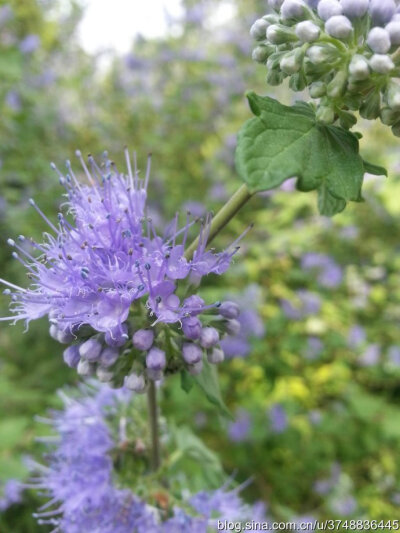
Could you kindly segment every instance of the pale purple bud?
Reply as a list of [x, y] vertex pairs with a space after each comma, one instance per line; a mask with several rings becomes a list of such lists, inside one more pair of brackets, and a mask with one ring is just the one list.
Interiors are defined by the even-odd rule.
[[351, 19], [358, 18], [362, 17], [368, 10], [369, 4], [369, 0], [341, 0], [342, 11], [344, 15]]
[[301, 0], [284, 0], [284, 1], [281, 7], [281, 15], [283, 19], [295, 19], [304, 18], [307, 12], [306, 9], [306, 4]]
[[100, 342], [94, 338], [91, 338], [86, 341], [80, 345], [79, 350], [80, 356], [85, 359], [92, 362], [97, 361], [99, 358], [102, 350], [102, 346]]
[[384, 54], [390, 50], [391, 44], [389, 33], [385, 29], [378, 27], [374, 27], [369, 33], [367, 39], [367, 45], [371, 48], [373, 52], [380, 54]]
[[293, 74], [299, 71], [302, 63], [297, 56], [296, 51], [297, 53], [298, 49], [293, 51], [292, 51], [287, 54], [281, 59], [280, 63], [280, 67], [282, 71], [288, 74]]
[[144, 376], [140, 374], [132, 373], [126, 377], [125, 380], [125, 387], [137, 393], [141, 393], [145, 392], [146, 388], [146, 382]]
[[226, 301], [222, 303], [218, 309], [219, 314], [225, 318], [238, 318], [240, 311], [239, 305], [237, 303], [230, 301]]
[[111, 347], [107, 347], [102, 350], [100, 357], [100, 363], [102, 366], [107, 368], [113, 365], [117, 360], [119, 356], [119, 352], [118, 349]]
[[268, 5], [277, 11], [279, 11], [283, 2], [283, 0], [268, 0]]
[[201, 373], [203, 368], [203, 362], [201, 359], [200, 361], [192, 365], [190, 365], [188, 366], [188, 370], [191, 375], [197, 375]]
[[76, 340], [76, 337], [69, 331], [58, 330], [57, 340], [62, 344], [68, 344]]
[[77, 373], [81, 376], [90, 376], [94, 374], [95, 370], [95, 365], [87, 360], [85, 359], [80, 359], [80, 360], [77, 366]]
[[389, 35], [390, 39], [392, 45], [399, 45], [400, 43], [400, 20], [394, 20], [396, 21], [392, 21], [388, 23], [385, 27], [385, 28]]
[[58, 335], [59, 331], [57, 326], [55, 324], [51, 324], [50, 328], [49, 329], [49, 333], [52, 338], [57, 341], [58, 341]]
[[76, 368], [77, 367], [80, 360], [79, 347], [79, 345], [71, 345], [64, 350], [63, 355], [64, 362], [70, 367], [72, 368]]
[[219, 334], [218, 332], [215, 328], [211, 327], [206, 327], [202, 329], [200, 337], [200, 344], [205, 348], [210, 348], [212, 347], [219, 342]]
[[257, 19], [251, 27], [250, 32], [251, 37], [257, 41], [261, 41], [265, 39], [266, 37], [266, 31], [268, 27], [270, 24], [267, 20], [263, 19]]
[[117, 347], [121, 347], [126, 344], [127, 340], [129, 339], [128, 332], [128, 328], [126, 324], [122, 324], [120, 329], [119, 327], [117, 331], [109, 331], [105, 333], [105, 341], [108, 346]]
[[229, 335], [233, 335], [234, 336], [238, 335], [241, 329], [241, 326], [239, 321], [235, 319], [231, 319], [227, 321], [226, 326], [226, 330]]
[[200, 320], [196, 317], [190, 317], [182, 319], [182, 329], [184, 334], [188, 339], [195, 340], [199, 338], [201, 333], [202, 328]]
[[380, 54], [374, 54], [369, 61], [371, 69], [381, 74], [386, 74], [390, 72], [394, 68], [394, 64], [392, 60], [389, 56]]
[[318, 4], [318, 9], [317, 7], [318, 14], [322, 20], [326, 21], [332, 17], [342, 14], [342, 8], [340, 4], [337, 0], [321, 0]]
[[164, 351], [154, 346], [147, 354], [146, 359], [146, 368], [158, 371], [164, 369], [166, 365], [166, 356]]
[[182, 352], [183, 358], [185, 362], [191, 365], [196, 363], [200, 361], [202, 358], [202, 349], [197, 345], [193, 343], [184, 343], [183, 345]]
[[312, 42], [318, 39], [319, 35], [320, 35], [320, 31], [319, 27], [310, 21], [304, 21], [299, 23], [298, 23], [296, 27], [295, 32], [298, 38], [303, 42]]
[[224, 361], [225, 356], [223, 350], [214, 347], [211, 351], [207, 353], [207, 357], [208, 361], [212, 364], [218, 364]]
[[392, 0], [371, 0], [370, 2], [369, 11], [374, 25], [383, 25], [389, 22], [394, 14], [396, 10], [396, 3]]
[[150, 349], [153, 344], [154, 338], [154, 334], [153, 330], [149, 329], [138, 329], [134, 334], [132, 338], [133, 346], [137, 349], [142, 351], [146, 351]]
[[345, 39], [349, 37], [353, 30], [352, 25], [350, 21], [347, 17], [339, 15], [340, 16], [334, 16], [328, 19], [325, 25], [325, 29], [328, 34], [333, 37], [340, 39]]
[[110, 383], [112, 380], [114, 376], [113, 372], [112, 372], [105, 368], [101, 366], [99, 366], [96, 370], [96, 375], [100, 382], [105, 383]]
[[273, 24], [268, 27], [266, 36], [269, 42], [277, 45], [285, 43], [291, 39], [293, 39], [294, 34], [291, 28], [278, 24]]

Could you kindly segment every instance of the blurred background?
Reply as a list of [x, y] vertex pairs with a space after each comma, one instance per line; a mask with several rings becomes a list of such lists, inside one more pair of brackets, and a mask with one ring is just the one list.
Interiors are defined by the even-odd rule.
[[[400, 164], [398, 142], [386, 127], [361, 121], [363, 157], [389, 168], [389, 178], [366, 176], [365, 203], [348, 205], [346, 211], [331, 220], [317, 215], [315, 194], [296, 193], [292, 179], [278, 190], [255, 197], [215, 241], [217, 248], [226, 246], [252, 222], [256, 223], [226, 276], [206, 279], [202, 295], [213, 300], [229, 296], [242, 306], [242, 331], [238, 338], [227, 340], [224, 348], [230, 359], [220, 367], [222, 391], [236, 421], [221, 421], [203, 397], [192, 391], [190, 402], [173, 379], [164, 390], [162, 409], [167, 418], [179, 424], [195, 423], [195, 431], [221, 457], [227, 473], [234, 473], [238, 481], [253, 480], [244, 493], [248, 501], [266, 501], [270, 514], [280, 521], [299, 517], [397, 519], [400, 502], [400, 252], [398, 234], [400, 211]], [[49, 216], [56, 216], [62, 192], [48, 162], [63, 166], [65, 159], [73, 159], [76, 147], [99, 156], [106, 148], [122, 169], [122, 149], [125, 144], [136, 151], [142, 168], [148, 152], [154, 153], [150, 201], [160, 224], [181, 208], [189, 208], [195, 215], [218, 209], [240, 184], [234, 166], [235, 133], [250, 114], [243, 94], [251, 89], [289, 103], [293, 97], [285, 88], [276, 91], [265, 84], [265, 70], [251, 60], [252, 43], [248, 33], [251, 23], [266, 12], [264, 0], [152, 0], [148, 2], [44, 0], [0, 1], [0, 276], [25, 285], [23, 268], [13, 260], [5, 239], [23, 234], [38, 238], [46, 228], [28, 204], [31, 195]], [[38, 526], [32, 516], [40, 500], [28, 491], [20, 501], [1, 491], [7, 480], [25, 479], [24, 457], [38, 453], [36, 415], [60, 404], [54, 391], [64, 385], [77, 383], [77, 375], [62, 362], [62, 347], [49, 337], [46, 319], [24, 332], [23, 325], [0, 327], [0, 532], [7, 533], [50, 531], [48, 526]], [[7, 316], [8, 297], [0, 295], [0, 315]]]

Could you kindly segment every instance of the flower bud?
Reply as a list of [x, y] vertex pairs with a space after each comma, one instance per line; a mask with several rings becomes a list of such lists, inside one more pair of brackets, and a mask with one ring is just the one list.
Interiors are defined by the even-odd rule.
[[310, 21], [305, 21], [298, 23], [296, 27], [295, 32], [300, 41], [305, 42], [312, 42], [318, 39], [320, 34], [320, 30], [317, 25]]
[[373, 25], [383, 25], [389, 22], [394, 14], [396, 10], [396, 5], [394, 0], [370, 0], [369, 11], [372, 19]]
[[267, 73], [266, 80], [269, 85], [274, 86], [281, 84], [284, 78], [284, 74], [275, 70], [269, 70]]
[[126, 344], [128, 338], [128, 328], [126, 324], [122, 324], [120, 329], [119, 327], [116, 331], [107, 331], [105, 334], [105, 342], [108, 346], [115, 347], [121, 347]]
[[352, 25], [350, 21], [347, 17], [340, 15], [329, 18], [325, 24], [325, 29], [328, 34], [333, 37], [340, 39], [347, 39], [351, 34], [353, 30]]
[[107, 368], [112, 366], [117, 360], [119, 356], [119, 352], [117, 348], [109, 347], [105, 347], [102, 351], [100, 357], [100, 363], [103, 367]]
[[336, 0], [319, 0], [317, 11], [319, 16], [322, 20], [326, 21], [332, 17], [337, 16], [342, 14], [342, 8], [340, 3]]
[[393, 126], [395, 124], [400, 121], [400, 115], [399, 111], [395, 111], [392, 109], [388, 107], [380, 109], [380, 118], [382, 123], [389, 126]]
[[199, 338], [201, 333], [202, 328], [200, 320], [196, 317], [190, 317], [182, 319], [182, 329], [184, 334], [188, 339], [195, 340]]
[[202, 349], [197, 345], [193, 343], [184, 343], [183, 345], [182, 352], [183, 358], [185, 362], [191, 365], [199, 362], [202, 358]]
[[364, 118], [369, 120], [377, 118], [380, 114], [380, 109], [381, 99], [379, 90], [375, 90], [370, 92], [360, 107], [360, 115]]
[[332, 124], [334, 120], [334, 112], [332, 108], [327, 106], [321, 106], [317, 109], [316, 114], [316, 119], [326, 124]]
[[137, 349], [141, 351], [146, 351], [150, 349], [153, 344], [154, 340], [154, 333], [152, 329], [138, 329], [134, 334], [132, 338], [133, 346]]
[[144, 393], [146, 389], [146, 382], [144, 377], [142, 374], [132, 373], [125, 377], [125, 387], [137, 393]]
[[287, 43], [288, 41], [292, 41], [297, 39], [293, 31], [289, 28], [283, 25], [277, 24], [273, 24], [268, 27], [266, 35], [269, 42], [276, 45]]
[[146, 368], [154, 370], [159, 371], [164, 369], [166, 365], [166, 356], [164, 351], [154, 346], [147, 354], [146, 359]]
[[52, 338], [62, 344], [68, 344], [74, 341], [75, 339], [74, 335], [71, 332], [67, 331], [60, 330], [56, 324], [51, 324], [50, 328], [49, 329], [49, 333]]
[[80, 360], [79, 347], [79, 345], [71, 345], [65, 349], [63, 353], [63, 357], [64, 361], [68, 366], [72, 368], [76, 368], [77, 367]]
[[257, 41], [261, 41], [265, 40], [266, 35], [266, 31], [270, 23], [268, 22], [264, 19], [257, 19], [251, 27], [250, 32], [251, 37]]
[[81, 357], [89, 361], [93, 362], [98, 360], [100, 356], [102, 349], [102, 345], [98, 340], [94, 338], [90, 338], [79, 346], [79, 352]]
[[346, 70], [341, 70], [336, 73], [334, 77], [331, 81], [327, 86], [327, 95], [331, 98], [335, 99], [343, 95], [345, 91], [348, 76]]
[[257, 62], [260, 63], [265, 63], [270, 55], [274, 52], [274, 48], [270, 46], [263, 45], [259, 45], [253, 50], [252, 55], [252, 59]]
[[224, 301], [218, 309], [219, 314], [225, 318], [238, 318], [240, 311], [239, 305], [237, 303], [230, 301]]
[[229, 335], [233, 335], [234, 336], [238, 335], [241, 329], [241, 325], [239, 321], [235, 319], [229, 319], [226, 323], [226, 331]]
[[386, 74], [390, 72], [395, 66], [392, 60], [389, 56], [380, 54], [374, 54], [370, 59], [369, 63], [372, 70], [381, 74]]
[[398, 137], [400, 137], [400, 122], [398, 122], [394, 125], [393, 125], [391, 129], [393, 134]]
[[400, 88], [399, 84], [393, 81], [391, 81], [388, 86], [387, 93], [387, 100], [389, 107], [396, 111], [400, 111]]
[[101, 366], [97, 366], [99, 367], [96, 370], [96, 375], [100, 382], [104, 383], [108, 383], [112, 381], [114, 376], [113, 372], [112, 372]]
[[219, 342], [219, 334], [217, 330], [213, 327], [206, 327], [202, 329], [200, 339], [200, 343], [202, 347], [206, 348], [210, 348]]
[[369, 0], [341, 0], [341, 4], [342, 10], [344, 15], [351, 19], [359, 18], [363, 16], [368, 10], [369, 4]]
[[319, 98], [323, 97], [326, 93], [326, 85], [325, 83], [321, 81], [317, 81], [317, 82], [312, 83], [309, 90], [311, 98]]
[[389, 33], [385, 29], [378, 27], [374, 27], [369, 33], [367, 39], [367, 43], [373, 52], [380, 54], [384, 54], [389, 51], [391, 45]]
[[286, 20], [293, 19], [301, 19], [307, 17], [307, 7], [305, 3], [301, 0], [284, 0], [280, 10], [282, 19]]
[[303, 53], [298, 47], [284, 55], [280, 61], [280, 67], [283, 72], [290, 75], [295, 73], [299, 71], [302, 65]]
[[283, 0], [268, 0], [268, 5], [277, 11], [279, 11], [283, 2]]
[[316, 65], [329, 64], [336, 60], [338, 56], [338, 51], [336, 47], [329, 44], [325, 45], [313, 45], [307, 50], [306, 55], [311, 62]]
[[368, 78], [370, 74], [369, 65], [367, 61], [364, 56], [356, 54], [352, 59], [349, 66], [349, 73], [354, 80], [364, 80]]
[[399, 45], [400, 43], [400, 20], [395, 20], [397, 21], [392, 21], [390, 22], [385, 26], [385, 30], [388, 32], [390, 39], [392, 45]]
[[214, 347], [211, 351], [207, 352], [207, 358], [210, 364], [218, 364], [224, 361], [225, 356], [223, 350]]
[[188, 366], [188, 370], [191, 375], [197, 375], [201, 373], [203, 368], [203, 362], [201, 359], [200, 361], [192, 365], [190, 365]]
[[87, 360], [85, 359], [80, 359], [80, 360], [77, 366], [77, 373], [81, 376], [90, 376], [94, 374], [95, 370], [95, 365]]

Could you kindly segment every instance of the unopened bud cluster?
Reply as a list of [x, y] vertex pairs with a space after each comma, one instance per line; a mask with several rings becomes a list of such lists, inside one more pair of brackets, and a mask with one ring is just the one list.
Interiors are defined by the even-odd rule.
[[250, 31], [252, 36], [258, 43], [253, 52], [253, 59], [267, 66], [267, 83], [277, 86], [289, 77], [289, 87], [296, 92], [308, 88], [311, 98], [318, 99], [317, 118], [328, 124], [337, 121], [347, 129], [357, 122], [353, 112], [358, 111], [363, 118], [370, 119], [380, 118], [383, 123], [391, 126], [394, 135], [400, 135], [400, 84], [398, 78], [400, 71], [400, 9], [393, 0], [282, 0], [268, 0], [273, 11], [255, 22]]
[[64, 360], [67, 365], [77, 369], [78, 374], [85, 376], [96, 375], [99, 380], [117, 387], [124, 385], [138, 393], [145, 392], [148, 380], [159, 381], [166, 375], [186, 370], [193, 375], [199, 374], [203, 367], [204, 357], [212, 364], [218, 364], [224, 360], [224, 353], [219, 344], [224, 335], [238, 335], [240, 328], [239, 317], [239, 308], [236, 303], [228, 301], [211, 306], [204, 313], [204, 302], [198, 295], [190, 297], [190, 304], [198, 304], [199, 312], [189, 313], [177, 324], [152, 324], [152, 317], [145, 313], [141, 317], [138, 312], [133, 314], [132, 321], [122, 325], [121, 329], [113, 334], [102, 334], [85, 327], [67, 333], [59, 328], [55, 319], [50, 327], [50, 335], [61, 344], [70, 344], [64, 351]]

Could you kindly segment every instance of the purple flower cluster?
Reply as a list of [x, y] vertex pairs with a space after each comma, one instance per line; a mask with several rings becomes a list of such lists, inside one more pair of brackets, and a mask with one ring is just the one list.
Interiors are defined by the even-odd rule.
[[73, 399], [61, 393], [64, 403], [64, 409], [52, 413], [50, 423], [57, 436], [48, 439], [47, 446], [51, 449], [45, 454], [47, 466], [31, 464], [35, 475], [29, 486], [47, 492], [50, 499], [37, 513], [39, 523], [50, 523], [64, 533], [92, 532], [103, 533], [183, 533], [190, 531], [197, 533], [206, 533], [209, 526], [215, 525], [217, 519], [241, 521], [252, 518], [253, 512], [262, 519], [263, 515], [260, 508], [245, 505], [239, 496], [239, 488], [229, 490], [227, 485], [213, 492], [202, 492], [185, 498], [181, 507], [174, 504], [168, 512], [148, 504], [134, 495], [130, 489], [118, 487], [111, 454], [116, 448], [120, 452], [124, 449], [120, 441], [127, 436], [111, 429], [111, 422], [119, 422], [119, 407], [126, 413], [126, 404], [132, 395], [126, 390], [115, 391], [105, 386], [95, 386], [94, 394]]
[[[202, 277], [210, 273], [221, 274], [225, 272], [238, 248], [238, 240], [222, 253], [206, 250], [210, 221], [209, 215], [201, 225], [199, 243], [191, 259], [185, 258], [185, 247], [189, 231], [194, 222], [187, 213], [185, 226], [178, 229], [178, 213], [162, 237], [158, 235], [151, 219], [147, 215], [146, 203], [150, 169], [149, 157], [145, 178], [141, 179], [126, 150], [127, 175], [119, 173], [106, 154], [100, 167], [90, 155], [87, 164], [77, 151], [87, 183], [81, 183], [67, 160], [67, 172], [65, 176], [52, 164], [66, 192], [65, 212], [58, 215], [58, 224], [53, 224], [32, 199], [30, 203], [53, 231], [45, 234], [46, 241], [42, 245], [21, 235], [17, 242], [9, 238], [8, 242], [14, 249], [13, 256], [24, 265], [33, 283], [27, 290], [0, 279], [8, 287], [4, 292], [11, 296], [14, 315], [0, 320], [30, 321], [47, 315], [51, 323], [50, 335], [61, 343], [70, 344], [64, 353], [65, 362], [84, 376], [98, 370], [98, 377], [104, 381], [112, 381], [115, 377], [114, 368], [120, 376], [134, 374], [128, 383], [135, 390], [144, 389], [143, 371], [151, 379], [161, 379], [164, 372], [179, 370], [183, 364], [195, 373], [201, 370], [203, 350], [207, 351], [210, 362], [217, 363], [223, 359], [223, 353], [216, 347], [220, 337], [238, 314], [236, 306], [227, 302], [208, 305], [196, 294], [187, 294], [190, 283], [198, 284]], [[169, 364], [173, 354], [167, 352], [166, 346], [173, 347], [182, 355], [178, 363]], [[132, 355], [118, 365], [120, 352], [129, 350]], [[200, 314], [207, 315], [207, 325], [203, 327]], [[228, 319], [222, 322], [216, 313]], [[213, 327], [213, 315], [217, 323]]]

